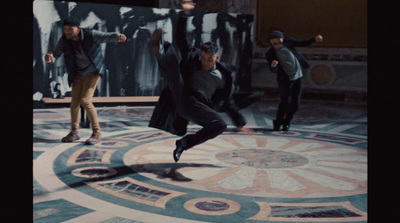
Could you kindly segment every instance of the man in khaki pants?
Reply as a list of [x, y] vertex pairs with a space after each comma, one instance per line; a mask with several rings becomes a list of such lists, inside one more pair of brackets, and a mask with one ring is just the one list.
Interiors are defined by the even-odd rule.
[[65, 63], [68, 74], [68, 80], [70, 85], [72, 84], [70, 111], [71, 115], [71, 132], [66, 136], [62, 138], [62, 142], [72, 142], [80, 139], [78, 134], [79, 126], [80, 104], [86, 110], [93, 132], [89, 139], [85, 140], [85, 144], [93, 145], [101, 141], [100, 126], [98, 120], [97, 112], [92, 102], [93, 96], [101, 75], [105, 73], [104, 61], [99, 43], [120, 42], [126, 42], [126, 36], [122, 34], [112, 32], [108, 33], [100, 32], [96, 30], [81, 28], [78, 22], [72, 18], [64, 19], [64, 34], [59, 40], [53, 52], [45, 54], [45, 62], [52, 63], [54, 58], [57, 58], [64, 53]]

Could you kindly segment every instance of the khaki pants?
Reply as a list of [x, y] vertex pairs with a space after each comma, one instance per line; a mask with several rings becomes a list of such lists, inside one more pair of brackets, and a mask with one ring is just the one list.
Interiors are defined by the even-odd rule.
[[93, 132], [100, 132], [100, 125], [99, 125], [97, 112], [92, 102], [93, 96], [101, 75], [94, 75], [85, 77], [81, 76], [75, 76], [73, 81], [71, 94], [72, 98], [70, 106], [71, 122], [71, 126], [72, 130], [79, 130], [80, 108], [81, 104], [86, 111], [86, 112], [92, 127]]

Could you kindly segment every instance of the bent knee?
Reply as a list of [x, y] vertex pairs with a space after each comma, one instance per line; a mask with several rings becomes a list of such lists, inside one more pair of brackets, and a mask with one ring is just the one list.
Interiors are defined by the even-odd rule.
[[80, 107], [81, 103], [81, 100], [78, 100], [74, 98], [72, 98], [70, 105], [70, 107], [76, 108], [74, 107]]
[[220, 130], [221, 133], [225, 131], [227, 129], [227, 125], [225, 121], [224, 120], [220, 120], [215, 123], [215, 128], [219, 130]]
[[81, 105], [85, 108], [89, 108], [93, 106], [92, 99], [90, 98], [83, 98], [81, 101]]

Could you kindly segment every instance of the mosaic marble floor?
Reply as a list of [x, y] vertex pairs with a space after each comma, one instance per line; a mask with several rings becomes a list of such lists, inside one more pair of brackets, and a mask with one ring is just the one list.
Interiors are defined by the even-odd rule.
[[[277, 107], [277, 101], [263, 101], [243, 110], [249, 126], [257, 132], [253, 136], [238, 132], [231, 124], [226, 132], [216, 138], [185, 152], [178, 163], [174, 163], [172, 153], [177, 137], [146, 126], [154, 107], [124, 107], [98, 108], [103, 141], [92, 146], [82, 144], [91, 134], [90, 129], [80, 129], [81, 140], [75, 143], [61, 143], [60, 139], [69, 132], [69, 109], [36, 109], [33, 113], [34, 128], [33, 135], [33, 173], [34, 179], [33, 218], [36, 223], [73, 222], [131, 223], [136, 222], [156, 223], [175, 222], [324, 222], [367, 222], [367, 108], [304, 101], [289, 132], [272, 131], [272, 123]], [[200, 126], [190, 125], [188, 131], [196, 131]]]

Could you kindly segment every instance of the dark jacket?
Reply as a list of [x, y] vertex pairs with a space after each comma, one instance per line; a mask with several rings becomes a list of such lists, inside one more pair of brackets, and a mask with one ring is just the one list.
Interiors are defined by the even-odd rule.
[[174, 100], [173, 101], [173, 96], [169, 88], [165, 87], [162, 91], [159, 98], [154, 110], [148, 126], [151, 127], [166, 131], [170, 133], [175, 135], [182, 136], [186, 134], [187, 130], [188, 120], [184, 118], [179, 115], [177, 110], [177, 106]]
[[[88, 29], [82, 28], [80, 33], [81, 35], [81, 40], [80, 40], [83, 50], [86, 54], [91, 60], [95, 66], [99, 74], [103, 75], [105, 72], [104, 60], [102, 54], [100, 44], [94, 41], [91, 34], [92, 29]], [[73, 44], [73, 40], [69, 40], [65, 37], [65, 34], [62, 35], [63, 41], [64, 56], [66, 67], [68, 74], [68, 82], [70, 86], [73, 81], [74, 77], [78, 72], [76, 64], [74, 48]]]
[[[177, 110], [177, 106], [173, 99], [172, 93], [168, 87], [165, 87], [161, 93], [158, 103], [156, 105], [149, 123], [149, 127], [151, 127], [163, 130], [179, 136], [185, 135], [187, 131], [188, 120], [180, 116]], [[225, 82], [224, 88], [216, 90], [212, 97], [212, 107], [217, 111], [227, 113], [231, 118], [233, 122], [236, 126], [244, 126], [246, 122], [243, 116], [239, 111], [240, 108], [235, 104], [233, 97], [233, 80], [231, 74], [232, 73], [231, 66], [223, 63], [216, 63], [217, 68], [221, 73]], [[192, 49], [189, 56], [193, 59], [191, 63], [193, 63], [192, 67], [199, 66], [193, 61], [197, 61], [201, 64], [198, 53], [199, 55], [200, 50]], [[186, 76], [191, 74], [182, 74], [184, 81]], [[257, 101], [263, 96], [261, 94]], [[245, 104], [246, 108], [249, 104]]]
[[[284, 39], [283, 45], [287, 47], [295, 56], [298, 60], [300, 64], [303, 69], [307, 69], [310, 65], [306, 59], [295, 47], [304, 47], [316, 42], [315, 38], [311, 38], [306, 40], [298, 40], [288, 36], [285, 36]], [[274, 60], [278, 60], [277, 56], [276, 51], [273, 47], [271, 47], [266, 54], [266, 58], [269, 64], [270, 69], [272, 73], [277, 73], [283, 77], [288, 79], [288, 74], [286, 74], [279, 62], [276, 67], [271, 67], [271, 62]]]
[[[177, 107], [174, 101], [171, 92], [167, 86], [162, 92], [149, 123], [149, 127], [153, 127], [181, 136], [186, 134], [188, 121], [177, 113]], [[232, 75], [236, 68], [235, 66], [221, 62], [217, 62], [216, 67], [221, 73], [225, 81], [224, 88], [216, 90], [212, 97], [212, 107], [217, 111], [227, 113], [231, 118], [233, 122], [236, 126], [244, 126], [246, 122], [243, 116], [239, 111], [240, 108], [235, 104], [233, 97], [234, 85]], [[201, 50], [197, 48], [190, 48], [186, 38], [186, 28], [187, 16], [181, 14], [177, 24], [177, 32], [176, 36], [178, 45], [182, 59], [180, 65], [182, 77], [184, 81], [187, 80], [188, 76], [193, 74], [195, 70], [201, 69]], [[248, 103], [243, 103], [242, 105], [248, 106]], [[261, 94], [257, 100], [261, 98], [263, 94]]]

